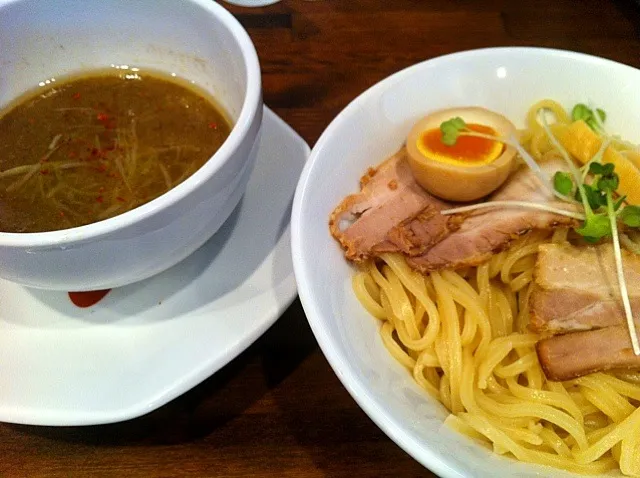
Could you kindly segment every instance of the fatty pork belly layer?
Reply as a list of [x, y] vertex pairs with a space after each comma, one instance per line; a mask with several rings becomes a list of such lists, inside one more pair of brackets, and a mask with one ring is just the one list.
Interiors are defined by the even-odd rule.
[[[530, 299], [530, 328], [536, 332], [555, 335], [540, 341], [537, 345], [538, 358], [547, 377], [552, 380], [567, 380], [590, 373], [615, 369], [640, 369], [640, 358], [633, 353], [618, 283], [612, 245], [581, 246], [547, 244], [540, 246], [534, 276], [534, 287]], [[623, 266], [632, 311], [640, 311], [640, 257], [622, 250]]]
[[[534, 272], [534, 287], [530, 300], [530, 328], [537, 332], [554, 334], [595, 329], [615, 325], [624, 325], [626, 321], [619, 288], [612, 244], [576, 247], [569, 245], [546, 244], [540, 246]], [[640, 257], [623, 249], [622, 255], [625, 280], [632, 309], [640, 311]]]
[[586, 331], [554, 336], [540, 341], [536, 345], [539, 362], [547, 378], [554, 381], [562, 381], [577, 378], [591, 373], [612, 370], [625, 370], [640, 369], [640, 357], [634, 354], [627, 327], [621, 325]]
[[[439, 212], [457, 206], [432, 196], [415, 182], [406, 158], [406, 151], [404, 148], [376, 168], [372, 168], [361, 180], [361, 191], [345, 198], [332, 213], [329, 222], [331, 234], [342, 244], [347, 260], [362, 261], [386, 252], [400, 252], [406, 256], [411, 267], [423, 273], [441, 269], [454, 269], [481, 264], [494, 253], [504, 249], [516, 238], [532, 230], [577, 225], [575, 220], [561, 215], [518, 207], [499, 207], [479, 210], [464, 214], [443, 215]], [[543, 187], [537, 177], [529, 168], [523, 167], [512, 175], [500, 189], [489, 197], [487, 201], [519, 201], [534, 202], [568, 210], [575, 210], [575, 206], [558, 200]], [[550, 159], [540, 165], [550, 175], [564, 167], [562, 160]]]

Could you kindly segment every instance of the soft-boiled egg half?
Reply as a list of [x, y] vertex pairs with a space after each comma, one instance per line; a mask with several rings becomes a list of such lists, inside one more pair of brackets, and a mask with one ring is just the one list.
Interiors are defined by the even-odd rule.
[[[488, 195], [502, 185], [512, 171], [516, 152], [514, 148], [501, 142], [497, 138], [506, 138], [515, 133], [515, 127], [507, 118], [495, 112], [479, 107], [463, 107], [442, 110], [429, 114], [416, 123], [407, 137], [407, 149], [410, 167], [417, 182], [430, 193], [443, 199], [459, 202], [473, 201]], [[490, 138], [467, 135], [462, 132], [453, 145], [449, 146], [442, 141], [442, 133], [440, 127], [442, 123], [456, 117], [462, 118], [466, 124], [465, 130], [496, 137], [496, 141]]]

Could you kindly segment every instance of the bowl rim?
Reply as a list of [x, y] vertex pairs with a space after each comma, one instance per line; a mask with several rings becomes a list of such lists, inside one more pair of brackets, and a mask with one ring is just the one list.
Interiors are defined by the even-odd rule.
[[415, 71], [428, 65], [432, 67], [469, 58], [499, 55], [511, 56], [516, 54], [551, 56], [617, 68], [629, 69], [638, 74], [640, 70], [624, 63], [596, 56], [569, 50], [539, 47], [503, 46], [466, 50], [437, 56], [406, 67], [386, 77], [369, 87], [344, 107], [325, 129], [314, 146], [298, 182], [292, 206], [291, 231], [291, 243], [294, 272], [298, 288], [298, 293], [306, 318], [323, 353], [339, 380], [359, 406], [379, 428], [402, 449], [425, 467], [443, 478], [461, 478], [465, 476], [462, 471], [449, 464], [447, 457], [436, 452], [425, 442], [418, 439], [409, 431], [405, 430], [385, 408], [384, 403], [373, 397], [363, 380], [355, 373], [345, 355], [335, 347], [331, 332], [322, 323], [320, 308], [314, 298], [313, 289], [308, 279], [311, 275], [307, 264], [303, 260], [305, 248], [302, 211], [307, 199], [307, 186], [312, 172], [317, 166], [319, 153], [331, 139], [335, 132], [341, 128], [343, 123], [367, 100]]
[[[75, 242], [86, 242], [125, 228], [150, 217], [183, 199], [214, 175], [241, 146], [262, 106], [262, 89], [260, 64], [256, 49], [248, 33], [236, 18], [226, 9], [218, 3], [207, 0], [186, 0], [194, 6], [217, 18], [232, 35], [240, 50], [246, 73], [246, 85], [243, 102], [237, 121], [233, 125], [229, 135], [218, 150], [192, 175], [175, 187], [154, 199], [125, 213], [100, 221], [77, 227], [53, 231], [30, 233], [18, 233], [0, 232], [0, 247], [31, 248], [67, 246]], [[0, 9], [18, 3], [24, 0], [0, 0]]]

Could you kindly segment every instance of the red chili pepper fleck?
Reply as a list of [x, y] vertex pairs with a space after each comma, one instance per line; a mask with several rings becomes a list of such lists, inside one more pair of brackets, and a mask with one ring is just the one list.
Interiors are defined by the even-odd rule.
[[98, 196], [96, 199], [97, 202], [99, 203], [103, 203], [104, 199], [103, 200], [103, 196]]
[[68, 158], [75, 158], [77, 155], [78, 154], [74, 151], [72, 151], [68, 153]]
[[119, 196], [116, 199], [121, 202], [125, 202], [125, 199], [123, 197]]
[[59, 214], [60, 217], [64, 217], [65, 215], [63, 211], [60, 211]]
[[40, 174], [43, 175], [47, 175], [49, 174], [49, 170], [47, 169], [42, 169], [41, 171], [40, 169]]
[[104, 122], [108, 121], [109, 117], [106, 113], [99, 113], [97, 116], [98, 121]]
[[213, 122], [211, 123], [209, 123], [208, 127], [211, 129], [217, 129], [218, 127], [217, 123]]

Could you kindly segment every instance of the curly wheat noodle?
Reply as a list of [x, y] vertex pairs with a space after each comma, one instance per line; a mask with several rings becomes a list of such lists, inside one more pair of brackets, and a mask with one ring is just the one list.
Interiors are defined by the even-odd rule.
[[[362, 284], [355, 289], [358, 297], [367, 296], [363, 301], [377, 304], [377, 311], [386, 311], [382, 331], [383, 340], [393, 356], [410, 369], [418, 384], [462, 419], [454, 428], [476, 438], [480, 435], [493, 444], [495, 450], [524, 461], [544, 464], [582, 473], [599, 473], [619, 467], [614, 455], [619, 455], [622, 471], [631, 473], [639, 452], [637, 442], [626, 444], [620, 435], [615, 435], [618, 425], [606, 423], [603, 436], [586, 435], [581, 408], [567, 390], [570, 385], [542, 380], [540, 389], [531, 388], [527, 382], [527, 372], [536, 368], [541, 376], [534, 349], [537, 338], [534, 334], [513, 333], [507, 336], [492, 338], [486, 352], [477, 356], [482, 334], [478, 324], [475, 339], [466, 345], [461, 342], [464, 321], [477, 321], [483, 317], [489, 323], [488, 312], [480, 300], [481, 292], [455, 272], [430, 275], [436, 293], [429, 292], [425, 282], [416, 281], [400, 255], [385, 255], [389, 265], [381, 267], [371, 264], [365, 272], [380, 288], [380, 301], [375, 301], [362, 276], [353, 282]], [[435, 344], [425, 341], [415, 360], [408, 355], [408, 348], [401, 338], [413, 342], [397, 329], [398, 322], [390, 297], [400, 297], [404, 305], [394, 307], [407, 317], [407, 303], [435, 303], [437, 313], [433, 314], [443, 324]], [[640, 386], [608, 374], [595, 374], [588, 383], [599, 383], [605, 394], [615, 390], [616, 397], [595, 410], [611, 413], [612, 404], [618, 418], [636, 407], [628, 401], [640, 396]], [[579, 384], [580, 378], [570, 386], [578, 388], [582, 401], [590, 403], [590, 388]], [[422, 340], [429, 329], [430, 315], [425, 313], [425, 332], [418, 340]], [[409, 290], [418, 288], [423, 300], [418, 300]], [[400, 282], [405, 292], [398, 292], [396, 280]], [[491, 282], [501, 282], [502, 271]], [[619, 454], [612, 449], [620, 441]], [[394, 270], [402, 271], [394, 279]], [[462, 312], [455, 306], [462, 303]], [[447, 340], [452, 336], [454, 346]], [[478, 386], [483, 381], [484, 391]], [[495, 384], [492, 392], [489, 383]], [[627, 404], [621, 405], [620, 398]], [[449, 320], [452, 314], [456, 320]]]
[[[501, 378], [506, 379], [519, 376], [534, 366], [538, 356], [533, 352], [529, 352], [508, 365], [497, 365], [493, 371], [495, 375]], [[539, 389], [534, 391], [539, 392]]]

